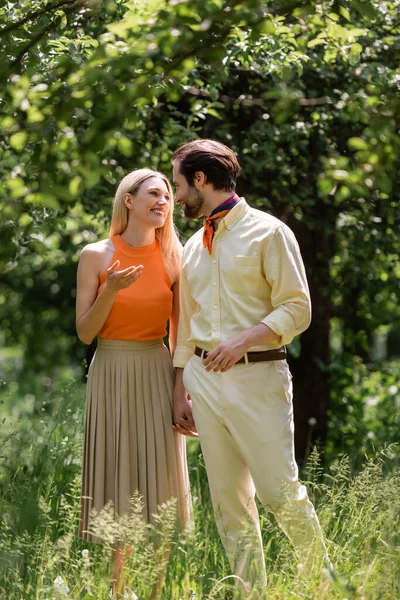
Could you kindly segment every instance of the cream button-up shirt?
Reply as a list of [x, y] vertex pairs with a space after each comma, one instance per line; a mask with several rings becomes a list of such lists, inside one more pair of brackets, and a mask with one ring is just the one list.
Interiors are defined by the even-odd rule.
[[193, 354], [196, 345], [205, 350], [209, 351], [228, 338], [262, 322], [272, 329], [281, 338], [277, 343], [252, 347], [250, 351], [273, 349], [289, 343], [310, 325], [311, 305], [306, 275], [298, 244], [293, 233], [283, 222], [268, 214], [251, 208], [242, 197], [240, 202], [222, 219], [214, 236], [211, 256], [203, 244], [203, 228], [193, 235], [184, 246], [180, 288], [180, 314], [177, 345], [173, 360], [174, 366], [183, 368]]

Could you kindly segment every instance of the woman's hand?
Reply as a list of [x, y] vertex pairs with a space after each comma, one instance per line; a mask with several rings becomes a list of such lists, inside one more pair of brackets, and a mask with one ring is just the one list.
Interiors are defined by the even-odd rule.
[[173, 429], [180, 434], [192, 437], [199, 437], [197, 432], [192, 413], [192, 405], [190, 395], [186, 394], [178, 400], [176, 395], [174, 393], [174, 422]]
[[182, 377], [183, 373], [183, 369], [179, 368], [177, 369], [174, 393], [174, 408], [173, 423], [174, 421], [173, 430], [181, 434], [191, 437], [198, 437], [192, 411], [192, 403], [189, 395], [184, 388]]
[[104, 288], [111, 292], [116, 293], [120, 290], [128, 287], [140, 277], [143, 271], [143, 265], [132, 266], [120, 271], [117, 270], [120, 263], [118, 259], [116, 262], [107, 269], [107, 277]]

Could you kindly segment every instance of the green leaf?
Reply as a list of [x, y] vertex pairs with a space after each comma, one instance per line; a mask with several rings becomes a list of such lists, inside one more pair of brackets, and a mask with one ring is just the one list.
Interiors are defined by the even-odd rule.
[[30, 225], [33, 221], [32, 217], [28, 214], [27, 213], [23, 213], [20, 217], [18, 221], [19, 226], [23, 228], [24, 228]]
[[209, 108], [208, 110], [208, 114], [215, 117], [215, 118], [222, 119], [221, 115], [214, 109], [213, 108]]
[[11, 147], [17, 151], [22, 151], [24, 148], [26, 143], [27, 137], [27, 133], [25, 132], [17, 132], [10, 136], [10, 139], [9, 139]]
[[350, 12], [344, 6], [340, 6], [339, 9], [340, 14], [349, 22], [351, 21], [351, 19]]
[[359, 28], [353, 28], [349, 30], [350, 37], [359, 37], [367, 34], [368, 33], [367, 30]]
[[128, 138], [124, 136], [118, 139], [118, 147], [120, 151], [124, 156], [129, 157], [132, 155], [133, 149], [133, 145], [132, 141]]
[[355, 150], [368, 150], [368, 145], [364, 139], [357, 137], [353, 137], [348, 140], [348, 145], [350, 149]]
[[33, 106], [28, 109], [27, 115], [27, 119], [28, 123], [38, 123], [44, 120], [46, 118], [45, 117], [42, 113], [37, 107]]
[[69, 183], [69, 191], [72, 197], [73, 196], [77, 196], [82, 182], [82, 178], [79, 176], [74, 176]]
[[287, 33], [285, 34], [290, 34], [291, 32], [290, 28], [286, 26], [281, 26], [280, 28], [279, 26], [277, 33], [280, 34]]
[[319, 179], [317, 184], [318, 186], [319, 193], [323, 196], [327, 196], [331, 191], [334, 186], [334, 182], [327, 176], [325, 175]]
[[19, 177], [14, 177], [14, 178], [7, 179], [6, 184], [11, 193], [11, 196], [14, 198], [23, 197], [26, 192], [26, 188], [23, 180]]
[[335, 48], [332, 48], [332, 47], [325, 51], [324, 56], [324, 61], [329, 64], [334, 62], [336, 59], [338, 52], [339, 51]]
[[318, 45], [321, 45], [326, 43], [326, 40], [323, 38], [315, 38], [315, 39], [308, 42], [307, 46], [310, 48], [312, 48]]
[[293, 12], [293, 16], [302, 18], [315, 13], [315, 6], [311, 4], [296, 8]]
[[348, 172], [345, 170], [337, 169], [332, 171], [332, 175], [336, 181], [342, 181], [346, 180], [348, 176]]
[[59, 203], [57, 198], [53, 194], [46, 192], [41, 193], [37, 193], [33, 194], [33, 193], [28, 194], [25, 198], [25, 202], [28, 204], [40, 205], [55, 209], [59, 208]]
[[260, 31], [265, 34], [274, 35], [276, 31], [276, 25], [270, 20], [265, 20], [260, 26]]
[[368, 19], [373, 20], [377, 19], [377, 15], [376, 11], [371, 2], [367, 1], [357, 0], [352, 0], [352, 4], [356, 9], [356, 10]]

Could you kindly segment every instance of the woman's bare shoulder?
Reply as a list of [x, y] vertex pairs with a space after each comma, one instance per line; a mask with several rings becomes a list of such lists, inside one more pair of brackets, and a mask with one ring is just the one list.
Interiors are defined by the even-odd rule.
[[114, 247], [112, 242], [110, 238], [100, 240], [96, 242], [88, 244], [83, 248], [81, 252], [81, 256], [84, 255], [92, 257], [93, 259], [97, 258], [101, 258], [109, 254], [114, 251]]
[[110, 263], [114, 253], [114, 246], [111, 239], [107, 238], [93, 243], [87, 244], [82, 250], [80, 256], [80, 269], [88, 273], [95, 271], [98, 277], [100, 276]]

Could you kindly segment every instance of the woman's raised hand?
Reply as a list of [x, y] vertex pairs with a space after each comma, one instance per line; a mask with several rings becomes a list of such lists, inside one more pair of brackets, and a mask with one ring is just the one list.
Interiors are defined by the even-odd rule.
[[122, 289], [129, 287], [133, 283], [139, 278], [143, 271], [143, 265], [132, 266], [120, 271], [117, 270], [121, 261], [117, 260], [116, 262], [107, 269], [107, 277], [106, 281], [105, 286], [108, 290], [113, 292], [117, 292]]

